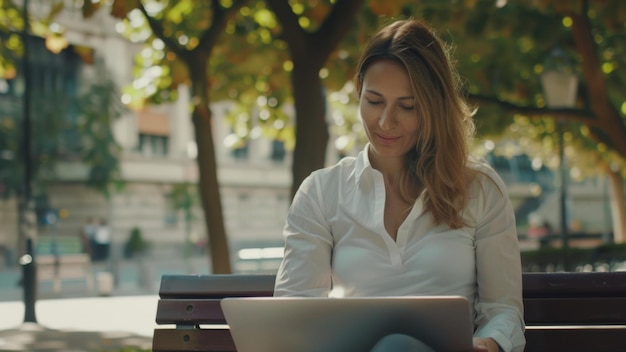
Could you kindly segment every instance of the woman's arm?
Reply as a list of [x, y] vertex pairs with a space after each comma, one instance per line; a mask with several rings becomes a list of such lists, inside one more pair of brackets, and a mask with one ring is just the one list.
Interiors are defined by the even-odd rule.
[[479, 338], [490, 338], [496, 341], [503, 351], [523, 351], [525, 343], [523, 312], [521, 263], [514, 212], [504, 184], [500, 178], [493, 171], [482, 182], [480, 196], [474, 204], [478, 210], [476, 214], [476, 254], [477, 298], [475, 304], [477, 329], [475, 336]]
[[333, 242], [331, 232], [324, 215], [323, 203], [320, 194], [319, 179], [312, 175], [302, 183], [291, 204], [283, 232], [285, 243], [284, 257], [278, 270], [274, 292], [274, 296], [327, 296], [331, 288], [331, 259]]

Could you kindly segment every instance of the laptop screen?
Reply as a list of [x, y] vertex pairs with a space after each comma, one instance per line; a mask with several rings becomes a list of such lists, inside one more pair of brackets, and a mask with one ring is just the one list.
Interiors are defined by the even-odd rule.
[[368, 351], [382, 338], [390, 334], [406, 334], [416, 338], [436, 351], [471, 351], [473, 329], [469, 303], [466, 298], [459, 296], [423, 296], [415, 297], [308, 298], [304, 297], [261, 297], [225, 298], [220, 303], [238, 352], [361, 352]]

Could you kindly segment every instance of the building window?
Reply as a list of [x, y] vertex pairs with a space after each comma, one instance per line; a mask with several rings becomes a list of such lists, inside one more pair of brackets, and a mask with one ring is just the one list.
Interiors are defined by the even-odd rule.
[[169, 151], [170, 122], [168, 114], [160, 113], [149, 108], [136, 113], [139, 135], [137, 149], [141, 154], [148, 156], [158, 156], [163, 157], [168, 155]]
[[52, 121], [57, 116], [64, 116], [64, 123], [59, 134], [58, 145], [63, 152], [75, 153], [80, 151], [82, 145], [78, 125], [79, 110], [72, 101], [78, 97], [78, 78], [82, 63], [81, 59], [72, 46], [55, 55], [47, 49], [43, 38], [30, 37], [28, 46], [31, 53], [29, 62], [30, 78], [30, 93], [34, 100], [33, 111], [34, 118], [42, 120], [34, 122], [42, 129], [47, 129], [45, 121]]
[[286, 155], [286, 151], [284, 142], [279, 140], [272, 140], [271, 160], [275, 162], [280, 162], [284, 161]]
[[239, 160], [247, 160], [249, 155], [248, 152], [248, 144], [246, 141], [245, 143], [238, 147], [233, 147], [233, 149], [231, 149], [231, 154], [234, 159]]
[[148, 156], [167, 156], [169, 148], [169, 140], [168, 136], [152, 135], [148, 134], [140, 133], [139, 138], [137, 149], [141, 154]]

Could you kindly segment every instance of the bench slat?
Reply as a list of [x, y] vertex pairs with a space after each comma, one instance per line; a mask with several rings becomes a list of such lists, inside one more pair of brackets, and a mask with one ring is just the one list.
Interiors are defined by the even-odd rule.
[[566, 328], [558, 329], [551, 328], [542, 330], [527, 329], [525, 334], [527, 342], [525, 352], [567, 351], [570, 352], [611, 352], [624, 351], [626, 348], [626, 328], [619, 329], [601, 328], [586, 329]]
[[[523, 273], [523, 285], [527, 346], [526, 351], [621, 351], [626, 349], [626, 272], [605, 273]], [[156, 329], [153, 339], [153, 352], [187, 351], [192, 352], [236, 352], [219, 303], [223, 297], [273, 296], [275, 275], [171, 275], [162, 277], [156, 320], [158, 324], [179, 324], [179, 329]], [[188, 329], [184, 325], [191, 327], [201, 325], [202, 329]], [[211, 324], [223, 325], [213, 329]]]
[[525, 321], [527, 325], [549, 325], [572, 324], [589, 324], [600, 325], [619, 324], [626, 325], [626, 297], [604, 297], [602, 298], [528, 298], [524, 299], [524, 307]]
[[626, 295], [626, 272], [609, 272], [605, 273], [595, 272], [586, 273], [578, 272], [576, 273], [523, 273], [523, 292], [524, 298], [559, 297], [559, 298], [574, 297], [617, 297]]
[[[626, 325], [626, 297], [618, 297], [616, 298], [575, 298], [561, 299], [533, 298], [524, 300], [525, 321], [527, 325], [535, 325], [586, 324], [602, 325], [619, 324]], [[220, 306], [220, 299], [161, 299], [158, 303], [156, 322], [160, 324], [175, 324], [179, 323], [192, 325], [203, 324], [225, 324], [226, 322]]]
[[229, 329], [202, 329], [186, 330], [164, 329], [154, 329], [152, 352], [236, 352], [235, 346], [230, 333]]
[[220, 304], [220, 299], [206, 299], [202, 300], [184, 299], [161, 299], [158, 303], [156, 322], [159, 324], [187, 324], [191, 325], [206, 324], [225, 324], [225, 318], [222, 312]]
[[234, 297], [265, 296], [271, 296], [273, 292], [275, 279], [275, 275], [259, 275], [225, 274], [223, 275], [166, 275], [162, 277], [159, 294], [161, 298], [213, 298]]
[[[572, 352], [586, 352], [590, 351], [599, 352], [610, 352], [621, 351], [626, 345], [626, 329], [597, 328], [590, 330], [571, 328], [550, 328], [545, 330], [527, 329], [526, 334], [527, 343], [525, 352], [536, 352], [555, 351], [554, 346], [559, 346], [557, 350]], [[152, 348], [154, 352], [237, 352], [229, 331], [225, 329], [201, 329], [191, 330], [155, 329]]]

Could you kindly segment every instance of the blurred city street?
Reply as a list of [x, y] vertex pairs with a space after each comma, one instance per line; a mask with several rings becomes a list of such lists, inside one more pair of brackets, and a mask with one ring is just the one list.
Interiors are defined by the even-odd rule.
[[[37, 324], [24, 323], [24, 308], [22, 287], [18, 285], [21, 275], [20, 268], [0, 268], [0, 351], [31, 351], [35, 352], [54, 351], [70, 352], [75, 351], [119, 351], [129, 346], [150, 350], [152, 333], [156, 326], [155, 319], [158, 297], [158, 286], [162, 274], [206, 273], [208, 265], [205, 257], [194, 257], [187, 264], [183, 259], [173, 260], [149, 260], [143, 264], [150, 270], [141, 269], [142, 264], [136, 261], [123, 261], [119, 263], [119, 276], [118, 283], [109, 296], [100, 296], [97, 284], [92, 291], [87, 290], [85, 283], [78, 281], [63, 281], [60, 294], [53, 292], [51, 283], [43, 282], [39, 284], [35, 309]], [[107, 264], [103, 263], [94, 265], [94, 277], [99, 272], [105, 270]], [[148, 274], [149, 279], [139, 277]]]

